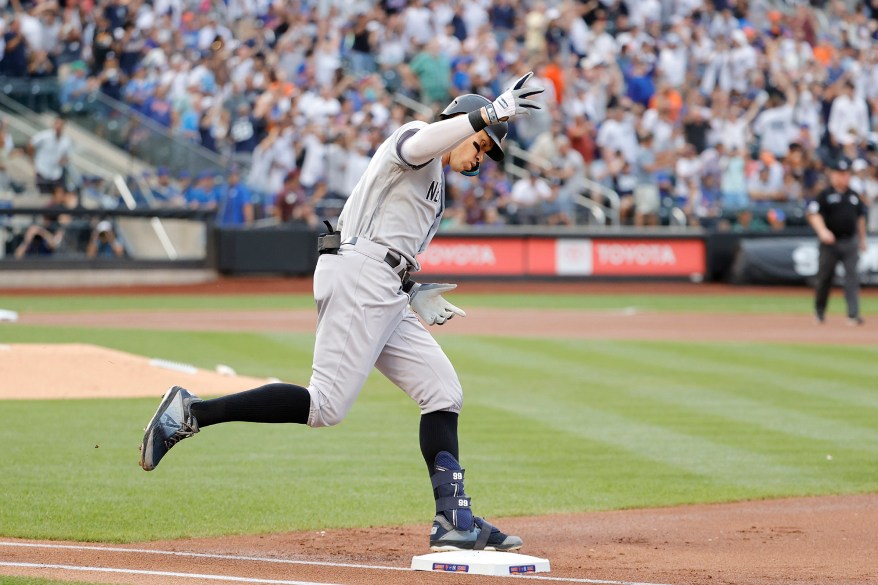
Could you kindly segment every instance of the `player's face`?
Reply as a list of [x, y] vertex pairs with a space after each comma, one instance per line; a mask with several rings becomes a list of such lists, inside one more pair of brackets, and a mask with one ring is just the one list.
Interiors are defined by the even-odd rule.
[[493, 147], [493, 142], [484, 130], [465, 140], [450, 152], [449, 164], [452, 170], [457, 172], [466, 171], [470, 171], [475, 168], [484, 160], [487, 155], [487, 151]]

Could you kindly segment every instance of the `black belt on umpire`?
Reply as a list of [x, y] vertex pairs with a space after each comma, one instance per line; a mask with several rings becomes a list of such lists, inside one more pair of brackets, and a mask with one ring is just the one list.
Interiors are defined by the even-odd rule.
[[[401, 281], [403, 290], [407, 293], [411, 290], [415, 283], [409, 276], [410, 265], [403, 255], [388, 249], [383, 259], [399, 277]], [[318, 256], [326, 253], [337, 254], [341, 246], [346, 244], [351, 245], [355, 245], [360, 238], [355, 236], [341, 243], [339, 231], [333, 230], [331, 224], [327, 221], [323, 221], [329, 229], [329, 233], [318, 236]]]

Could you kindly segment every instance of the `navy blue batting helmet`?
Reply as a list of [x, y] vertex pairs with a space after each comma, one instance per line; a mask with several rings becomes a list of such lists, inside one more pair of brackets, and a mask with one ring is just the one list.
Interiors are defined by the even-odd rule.
[[[476, 94], [464, 94], [454, 99], [440, 114], [440, 119], [447, 119], [460, 114], [467, 114], [491, 103], [487, 98]], [[504, 153], [501, 145], [501, 141], [506, 135], [508, 131], [508, 125], [505, 121], [485, 127], [485, 130], [495, 145], [486, 153], [495, 161], [502, 161], [504, 157]]]

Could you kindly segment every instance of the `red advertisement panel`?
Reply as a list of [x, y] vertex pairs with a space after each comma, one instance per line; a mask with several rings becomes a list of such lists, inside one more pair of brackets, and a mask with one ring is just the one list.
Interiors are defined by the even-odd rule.
[[641, 240], [611, 239], [613, 240], [592, 239], [593, 259], [593, 275], [646, 276], [687, 276], [705, 273], [705, 249], [703, 240], [663, 240], [657, 239]]
[[528, 238], [490, 238], [440, 237], [434, 239], [426, 252], [419, 256], [423, 274], [505, 276], [655, 276], [688, 276], [705, 273], [705, 247], [703, 240], [650, 239]]
[[499, 238], [495, 239], [485, 238], [436, 238], [431, 243], [426, 252], [418, 256], [422, 274], [517, 276], [525, 275], [526, 267], [525, 239]]
[[537, 238], [527, 240], [526, 248], [527, 262], [525, 270], [527, 275], [552, 276], [557, 274], [556, 248], [558, 240], [550, 238]]

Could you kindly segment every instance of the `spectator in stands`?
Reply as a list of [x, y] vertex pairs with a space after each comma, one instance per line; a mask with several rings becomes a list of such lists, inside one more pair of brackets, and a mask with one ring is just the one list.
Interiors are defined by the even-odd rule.
[[65, 133], [65, 120], [58, 116], [53, 123], [53, 127], [39, 132], [32, 137], [27, 148], [28, 154], [32, 157], [36, 175], [36, 185], [40, 192], [44, 194], [54, 193], [58, 187], [65, 188], [66, 168], [71, 156], [72, 144], [69, 138]]
[[677, 128], [678, 127], [674, 112], [674, 107], [666, 93], [658, 93], [653, 101], [653, 106], [646, 110], [640, 118], [638, 131], [642, 133], [650, 133], [653, 137], [653, 148], [656, 153], [677, 153], [682, 146]]
[[254, 210], [252, 202], [252, 195], [247, 187], [240, 180], [240, 172], [237, 166], [232, 166], [230, 170], [227, 182], [219, 187], [219, 202], [216, 222], [219, 226], [230, 227], [240, 227], [252, 225], [254, 218]]
[[434, 39], [430, 39], [414, 57], [408, 65], [408, 69], [414, 75], [409, 77], [409, 84], [415, 88], [424, 102], [432, 105], [437, 104], [446, 105], [450, 100], [451, 78], [451, 67], [449, 58], [441, 53], [439, 43]]
[[87, 72], [87, 66], [83, 61], [77, 60], [70, 64], [68, 70], [61, 83], [59, 98], [62, 112], [83, 112], [86, 107], [87, 99], [92, 91], [92, 87], [86, 76]]
[[746, 208], [749, 204], [748, 188], [745, 169], [746, 162], [741, 149], [735, 144], [728, 154], [721, 155], [720, 166], [722, 170], [720, 189], [722, 194], [722, 207], [731, 214], [736, 214], [739, 210]]
[[345, 200], [352, 193], [353, 189], [365, 172], [370, 160], [369, 154], [370, 144], [367, 138], [361, 135], [350, 133], [347, 137], [347, 141], [346, 160], [344, 168], [344, 181], [343, 185], [339, 192]]
[[55, 66], [50, 59], [48, 53], [44, 51], [34, 51], [31, 56], [27, 69], [27, 75], [32, 78], [41, 78], [51, 76], [55, 74]]
[[187, 204], [188, 195], [190, 190], [195, 186], [192, 174], [187, 170], [184, 169], [179, 172], [177, 186], [183, 199], [183, 205]]
[[693, 219], [695, 207], [699, 198], [701, 189], [702, 162], [693, 144], [684, 143], [680, 148], [675, 166], [675, 176], [676, 180], [674, 198], [674, 204], [683, 209], [691, 220]]
[[170, 175], [169, 170], [165, 167], [159, 167], [157, 170], [155, 183], [151, 185], [152, 194], [155, 200], [161, 205], [176, 207], [181, 207], [185, 205], [185, 199], [179, 186], [174, 184]]
[[540, 223], [542, 216], [543, 203], [552, 199], [551, 187], [541, 176], [540, 171], [534, 166], [529, 171], [527, 176], [518, 180], [513, 184], [510, 196], [510, 203], [506, 210], [510, 213], [510, 223], [521, 225], [534, 225]]
[[697, 153], [702, 154], [708, 147], [708, 137], [711, 126], [711, 110], [705, 106], [704, 98], [697, 89], [693, 88], [686, 94], [685, 105], [681, 114], [682, 120], [682, 133], [686, 142], [693, 145]]
[[688, 51], [678, 34], [671, 32], [665, 36], [664, 42], [659, 52], [656, 68], [663, 81], [673, 87], [683, 87], [685, 82], [688, 63]]
[[485, 215], [484, 210], [480, 204], [479, 198], [476, 194], [476, 189], [471, 186], [463, 193], [462, 200], [461, 209], [463, 216], [463, 222], [468, 225], [478, 225], [482, 223]]
[[777, 83], [783, 83], [784, 91], [783, 95], [777, 92], [770, 92], [763, 111], [754, 120], [752, 126], [754, 134], [759, 138], [760, 149], [769, 152], [775, 157], [782, 160], [788, 155], [789, 145], [796, 131], [796, 125], [794, 119], [794, 107], [797, 97], [794, 85], [783, 80]]
[[56, 60], [59, 69], [64, 65], [83, 60], [82, 25], [78, 6], [68, 5], [63, 9], [61, 27], [59, 33], [59, 53]]
[[77, 206], [77, 198], [76, 193], [67, 191], [59, 185], [53, 190], [51, 198], [46, 207], [50, 212], [26, 229], [21, 241], [15, 249], [14, 258], [20, 259], [26, 256], [50, 256], [60, 249], [64, 240], [66, 227], [71, 223], [71, 216], [58, 211], [72, 209]]
[[273, 215], [280, 223], [297, 222], [303, 223], [313, 229], [317, 227], [319, 221], [315, 213], [309, 196], [306, 190], [301, 184], [299, 178], [299, 169], [290, 172], [285, 179], [283, 188], [276, 194]]
[[769, 151], [763, 151], [757, 164], [757, 171], [748, 179], [747, 188], [750, 201], [760, 208], [765, 209], [771, 204], [787, 200], [787, 195], [784, 189], [784, 172], [782, 166]]
[[[623, 158], [619, 157], [618, 161], [619, 165], [613, 177], [613, 187], [621, 199], [629, 203], [633, 201], [634, 193], [638, 180], [636, 166]], [[610, 203], [605, 200], [604, 203]]]
[[252, 110], [250, 106], [247, 102], [241, 102], [237, 107], [235, 115], [231, 121], [230, 134], [233, 144], [233, 148], [234, 158], [239, 162], [249, 162], [253, 152], [260, 140], [264, 129], [263, 122], [252, 116]]
[[594, 141], [595, 131], [594, 126], [585, 114], [576, 114], [572, 119], [566, 130], [572, 148], [578, 152], [582, 157], [586, 167], [592, 163], [596, 155], [596, 146]]
[[630, 222], [632, 215], [634, 225], [639, 226], [654, 225], [658, 224], [658, 213], [660, 206], [660, 199], [657, 173], [660, 169], [656, 154], [652, 148], [653, 139], [651, 134], [646, 134], [641, 137], [637, 156], [634, 167], [635, 178], [636, 178], [632, 193], [632, 197], [622, 202], [620, 212], [626, 223]]
[[699, 226], [709, 229], [720, 228], [724, 230], [729, 230], [728, 220], [723, 220], [722, 195], [719, 186], [717, 176], [713, 174], [708, 174], [701, 176], [700, 187], [693, 181], [692, 188], [698, 190], [691, 209], [692, 218]]
[[3, 35], [4, 49], [2, 60], [0, 60], [0, 75], [16, 78], [27, 76], [29, 56], [28, 44], [24, 36], [21, 31], [21, 16], [17, 15], [9, 20], [6, 31]]
[[750, 134], [749, 125], [753, 118], [759, 113], [759, 100], [754, 100], [754, 104], [745, 112], [738, 103], [730, 103], [727, 98], [721, 100], [719, 93], [715, 99], [712, 118], [710, 123], [712, 132], [711, 142], [723, 145], [725, 152], [730, 153], [737, 150], [742, 153], [746, 152]]
[[115, 27], [102, 15], [96, 15], [94, 27], [91, 34], [92, 38], [91, 50], [92, 60], [91, 74], [97, 76], [104, 70], [106, 61], [112, 50], [115, 40], [113, 35]]
[[217, 208], [218, 204], [214, 173], [210, 171], [202, 171], [197, 176], [193, 187], [187, 190], [184, 195], [186, 206], [191, 209], [214, 210]]
[[124, 75], [119, 66], [115, 53], [111, 52], [107, 54], [103, 69], [97, 77], [101, 93], [114, 100], [118, 101], [122, 101], [122, 90], [125, 80]]
[[531, 144], [528, 150], [535, 164], [546, 170], [551, 168], [555, 163], [558, 156], [557, 141], [559, 137], [564, 135], [564, 126], [559, 116], [558, 118], [552, 121], [551, 126], [537, 136]]
[[160, 84], [154, 88], [154, 92], [145, 99], [142, 106], [143, 113], [149, 118], [166, 128], [171, 128], [173, 121], [173, 107], [172, 103], [168, 97], [169, 85], [165, 84]]
[[863, 176], [859, 179], [860, 195], [868, 207], [868, 214], [867, 225], [869, 233], [878, 233], [878, 166], [871, 164], [867, 164], [865, 170], [859, 172]]
[[370, 12], [362, 8], [358, 8], [355, 13], [353, 22], [349, 24], [349, 33], [351, 37], [351, 43], [349, 56], [352, 72], [358, 76], [373, 73], [376, 68], [375, 55], [380, 44], [379, 36], [380, 24], [372, 18]]
[[326, 137], [325, 127], [318, 126], [316, 123], [307, 127], [301, 141], [301, 146], [303, 153], [298, 181], [308, 194], [312, 195], [320, 183], [325, 183], [327, 169], [326, 165], [329, 148], [325, 141]]
[[86, 256], [89, 258], [120, 258], [125, 255], [125, 251], [124, 247], [117, 236], [112, 223], [106, 219], [98, 222], [92, 231], [90, 237], [86, 250]]
[[128, 104], [139, 112], [145, 113], [145, 107], [149, 100], [155, 93], [155, 80], [147, 78], [146, 68], [141, 64], [135, 63], [130, 74], [126, 72], [127, 80], [124, 84], [122, 91], [122, 95]]
[[[723, 159], [767, 148], [779, 159], [800, 156], [791, 145], [799, 143], [804, 161], [825, 161], [837, 150], [853, 158], [861, 156], [874, 123], [865, 112], [878, 110], [875, 52], [865, 16], [831, 6], [824, 19], [815, 17], [822, 8], [798, 7], [794, 15], [766, 10], [762, 2], [721, 3], [608, 0], [583, 3], [497, 0], [463, 6], [460, 2], [387, 0], [359, 5], [336, 3], [332, 9], [298, 11], [248, 0], [211, 14], [190, 3], [95, 0], [91, 12], [68, 6], [61, 15], [52, 2], [31, 3], [26, 11], [11, 3], [16, 18], [8, 20], [0, 75], [27, 76], [27, 65], [39, 50], [59, 66], [60, 82], [83, 86], [61, 66], [82, 59], [89, 69], [86, 83], [124, 100], [175, 132], [253, 169], [246, 179], [249, 187], [274, 196], [304, 153], [322, 150], [302, 146], [306, 126], [317, 123], [323, 150], [347, 128], [360, 128], [363, 141], [382, 136], [412, 116], [391, 101], [397, 91], [430, 105], [434, 99], [447, 104], [452, 61], [457, 64], [454, 91], [475, 91], [494, 98], [529, 55], [554, 107], [515, 126], [507, 140], [525, 149], [555, 121], [593, 172], [618, 183], [619, 170], [608, 174], [606, 162], [619, 150], [637, 174], [638, 134], [652, 134], [656, 168], [674, 184], [679, 145], [687, 141], [700, 153], [723, 143]], [[821, 174], [807, 171], [809, 162], [785, 183], [789, 190], [801, 182], [805, 198], [814, 193]], [[303, 170], [302, 181], [316, 188], [322, 184], [337, 193], [332, 176]], [[258, 146], [273, 128], [278, 134], [260, 151]], [[728, 177], [720, 176], [720, 191], [729, 192]], [[824, 144], [819, 144], [827, 122], [832, 127]], [[855, 81], [849, 98], [845, 81]]]
[[630, 111], [630, 105], [626, 103], [611, 106], [608, 110], [608, 115], [599, 128], [595, 142], [600, 149], [602, 158], [612, 156], [608, 153], [620, 152], [628, 160], [635, 160], [637, 149], [637, 136]]
[[8, 173], [8, 169], [11, 163], [11, 159], [15, 151], [14, 141], [6, 126], [5, 120], [0, 117], [0, 193], [6, 193], [10, 191], [12, 186]]
[[803, 183], [793, 175], [786, 172], [786, 168], [784, 166], [783, 173], [783, 191], [787, 202], [791, 204], [802, 205], [805, 201]]
[[804, 200], [809, 200], [814, 198], [818, 192], [814, 189], [821, 175], [815, 167], [813, 157], [810, 153], [811, 150], [804, 148], [802, 142], [797, 141], [790, 144], [790, 148], [789, 153], [783, 163], [785, 177], [789, 176], [798, 186], [801, 194], [799, 199]]
[[623, 70], [624, 77], [627, 88], [626, 96], [634, 102], [641, 105], [647, 107], [655, 92], [655, 68], [650, 58], [652, 56], [648, 53], [637, 53], [634, 57], [630, 66]]
[[839, 148], [852, 144], [860, 144], [865, 142], [870, 127], [868, 115], [868, 108], [865, 100], [856, 95], [856, 86], [853, 78], [846, 77], [840, 81], [839, 94], [832, 100], [827, 127], [833, 148]]
[[553, 160], [554, 164], [548, 172], [548, 176], [556, 182], [559, 188], [558, 193], [558, 200], [559, 212], [565, 215], [571, 224], [575, 213], [574, 203], [575, 197], [585, 192], [586, 166], [581, 154], [572, 148], [569, 138], [562, 133], [556, 139], [557, 157]]

